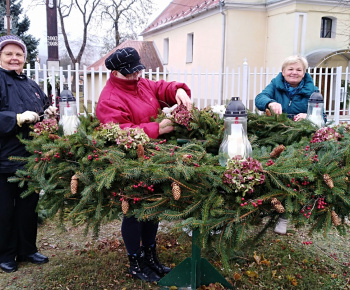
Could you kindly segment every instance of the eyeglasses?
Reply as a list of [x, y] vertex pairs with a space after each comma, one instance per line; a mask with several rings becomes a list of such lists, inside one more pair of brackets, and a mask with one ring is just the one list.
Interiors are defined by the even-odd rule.
[[24, 58], [24, 53], [18, 53], [20, 52], [15, 53], [7, 51], [2, 51], [1, 54], [2, 54], [7, 58], [14, 58], [12, 57], [20, 58]]

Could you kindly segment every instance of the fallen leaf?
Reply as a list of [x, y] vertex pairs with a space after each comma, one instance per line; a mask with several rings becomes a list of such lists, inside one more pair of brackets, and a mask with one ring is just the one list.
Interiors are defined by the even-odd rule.
[[261, 260], [260, 256], [257, 255], [255, 251], [254, 252], [254, 259], [258, 265], [260, 264], [260, 260]]
[[237, 281], [241, 280], [241, 275], [240, 274], [236, 272], [237, 273], [234, 273], [233, 277], [235, 281]]
[[255, 271], [246, 271], [245, 273], [248, 277], [253, 278], [259, 278], [259, 276], [257, 272]]

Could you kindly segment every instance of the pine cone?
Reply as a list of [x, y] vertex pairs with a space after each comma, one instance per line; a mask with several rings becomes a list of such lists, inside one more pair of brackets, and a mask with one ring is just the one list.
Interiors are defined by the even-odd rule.
[[276, 198], [272, 198], [271, 201], [271, 203], [274, 209], [279, 213], [284, 213], [285, 211], [284, 207], [283, 206], [280, 201]]
[[123, 214], [126, 215], [129, 209], [129, 204], [127, 200], [125, 198], [124, 200], [123, 198], [122, 203], [121, 205]]
[[276, 158], [279, 157], [280, 154], [285, 150], [285, 146], [283, 145], [279, 145], [275, 148], [274, 148], [270, 154], [271, 159], [272, 158]]
[[175, 182], [174, 182], [170, 185], [172, 186], [172, 190], [173, 196], [175, 200], [179, 200], [181, 196], [181, 189], [179, 185]]
[[335, 211], [332, 211], [331, 214], [331, 218], [334, 225], [334, 226], [338, 226], [341, 225], [341, 220], [338, 215], [337, 215]]
[[76, 194], [77, 193], [78, 185], [78, 179], [77, 175], [74, 174], [71, 178], [71, 184], [70, 182], [71, 192], [72, 194]]
[[138, 144], [137, 147], [137, 154], [138, 158], [142, 158], [143, 160], [144, 156], [144, 148], [142, 144]]
[[61, 138], [57, 135], [55, 134], [49, 134], [49, 139], [53, 141], [56, 139], [57, 139]]
[[265, 112], [267, 116], [271, 116], [272, 115], [270, 110], [267, 108], [266, 107]]
[[325, 182], [328, 186], [330, 189], [334, 188], [334, 183], [332, 179], [328, 174], [324, 174], [323, 177], [323, 178]]

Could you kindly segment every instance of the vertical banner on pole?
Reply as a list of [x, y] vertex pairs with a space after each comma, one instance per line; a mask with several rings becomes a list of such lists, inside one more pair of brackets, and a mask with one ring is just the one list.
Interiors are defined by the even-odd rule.
[[57, 11], [56, 0], [45, 0], [47, 1], [46, 5], [47, 11], [47, 37], [48, 57], [48, 61], [57, 61], [59, 60], [58, 53], [58, 39], [57, 18]]

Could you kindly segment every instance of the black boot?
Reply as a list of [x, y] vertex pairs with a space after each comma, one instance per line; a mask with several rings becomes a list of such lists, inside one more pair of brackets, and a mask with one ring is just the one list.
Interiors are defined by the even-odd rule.
[[129, 273], [134, 277], [141, 280], [148, 282], [157, 282], [161, 279], [160, 278], [157, 274], [146, 265], [144, 259], [144, 253], [141, 251], [138, 255], [134, 256], [135, 255], [128, 255], [129, 260], [130, 264]]
[[171, 268], [165, 266], [159, 262], [156, 252], [156, 246], [150, 246], [148, 247], [142, 247], [145, 253], [145, 263], [156, 273], [160, 276], [163, 276], [171, 271]]

